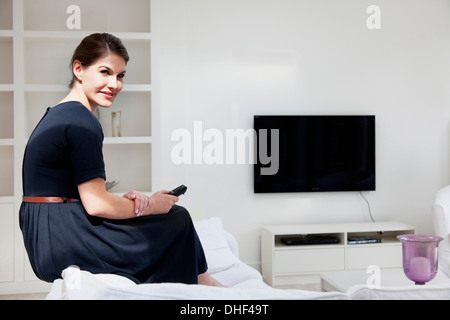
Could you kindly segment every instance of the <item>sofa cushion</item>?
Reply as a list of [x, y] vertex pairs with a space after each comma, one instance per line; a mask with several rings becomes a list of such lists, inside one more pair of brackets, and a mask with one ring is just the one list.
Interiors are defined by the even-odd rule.
[[212, 274], [223, 271], [233, 266], [239, 262], [238, 258], [231, 251], [224, 232], [221, 219], [217, 217], [213, 217], [208, 219], [199, 221], [194, 223], [196, 229], [204, 250], [208, 265], [208, 272]]

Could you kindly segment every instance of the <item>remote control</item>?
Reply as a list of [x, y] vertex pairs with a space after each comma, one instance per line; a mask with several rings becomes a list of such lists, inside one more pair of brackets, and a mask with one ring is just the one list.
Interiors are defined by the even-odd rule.
[[176, 196], [180, 196], [184, 194], [185, 194], [186, 190], [187, 192], [187, 187], [183, 185], [180, 186], [174, 189], [170, 192], [170, 195]]

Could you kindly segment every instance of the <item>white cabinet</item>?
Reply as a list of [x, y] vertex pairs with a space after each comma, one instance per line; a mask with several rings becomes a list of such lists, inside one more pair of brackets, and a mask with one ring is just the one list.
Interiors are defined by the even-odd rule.
[[[45, 287], [34, 276], [29, 265], [19, 226], [18, 215], [22, 193], [22, 162], [24, 149], [32, 131], [48, 107], [52, 107], [68, 94], [71, 77], [70, 60], [76, 47], [84, 37], [95, 32], [109, 32], [120, 38], [127, 48], [130, 56], [123, 90], [110, 109], [101, 109], [99, 118], [105, 133], [104, 150], [107, 179], [120, 182], [111, 192], [122, 194], [134, 188], [149, 193], [159, 186], [160, 161], [159, 124], [159, 0], [13, 0], [0, 0], [0, 69], [2, 73], [0, 80], [0, 279], [0, 294], [38, 291]], [[111, 113], [121, 111], [121, 137], [112, 137]], [[73, 17], [80, 21], [79, 27], [69, 27]], [[75, 5], [78, 11], [72, 11]]]
[[345, 259], [344, 248], [332, 248], [322, 247], [324, 248], [297, 250], [291, 250], [292, 248], [285, 250], [276, 250], [274, 254], [274, 274], [287, 274], [321, 272], [332, 270], [344, 270], [345, 266]]
[[[398, 222], [382, 222], [376, 223], [322, 224], [310, 225], [268, 226], [263, 228], [261, 238], [262, 260], [262, 272], [264, 280], [271, 286], [320, 282], [320, 274], [324, 272], [366, 269], [369, 265], [376, 265], [382, 268], [394, 268], [402, 266], [402, 249], [401, 242], [396, 239], [396, 235], [414, 233], [414, 227]], [[332, 244], [296, 245], [287, 245], [282, 242], [283, 238], [295, 237], [306, 235], [315, 235], [331, 237], [338, 240]], [[376, 243], [353, 244], [348, 240], [356, 238], [371, 239], [375, 241], [381, 241]]]

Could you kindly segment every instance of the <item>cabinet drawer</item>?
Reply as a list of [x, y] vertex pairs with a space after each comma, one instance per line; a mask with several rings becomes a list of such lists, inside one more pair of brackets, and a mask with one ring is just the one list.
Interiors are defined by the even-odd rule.
[[275, 251], [274, 269], [276, 274], [300, 273], [309, 272], [319, 273], [326, 271], [335, 271], [344, 270], [345, 266], [345, 256], [343, 248], [333, 248], [321, 249], [316, 249], [283, 250]]
[[402, 248], [401, 243], [397, 245], [393, 245], [375, 246], [366, 245], [359, 247], [356, 244], [355, 247], [348, 248], [348, 270], [363, 269], [367, 269], [368, 266], [372, 265], [376, 265], [382, 268], [402, 268]]

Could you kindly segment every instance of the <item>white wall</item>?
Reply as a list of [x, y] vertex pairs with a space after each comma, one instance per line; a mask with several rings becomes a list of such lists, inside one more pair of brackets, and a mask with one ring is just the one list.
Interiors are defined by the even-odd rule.
[[[257, 266], [260, 262], [259, 234], [261, 226], [271, 224], [287, 224], [370, 221], [366, 204], [358, 193], [285, 194], [253, 195], [253, 173], [251, 165], [173, 165], [170, 155], [175, 143], [170, 138], [174, 129], [185, 128], [193, 132], [193, 121], [202, 121], [203, 129], [216, 128], [220, 130], [239, 128], [252, 129], [253, 114], [375, 114], [377, 119], [377, 191], [364, 193], [370, 201], [375, 220], [400, 220], [417, 226], [419, 232], [429, 233], [433, 231], [430, 215], [435, 192], [448, 183], [449, 169], [450, 70], [450, 1], [446, 0], [242, 0], [165, 0], [161, 2], [162, 150], [162, 187], [170, 188], [183, 183], [190, 188], [179, 204], [188, 207], [194, 219], [220, 215], [226, 228], [238, 237], [241, 249], [241, 259]], [[381, 30], [369, 30], [365, 24], [370, 15], [365, 11], [371, 3], [381, 7]]]

